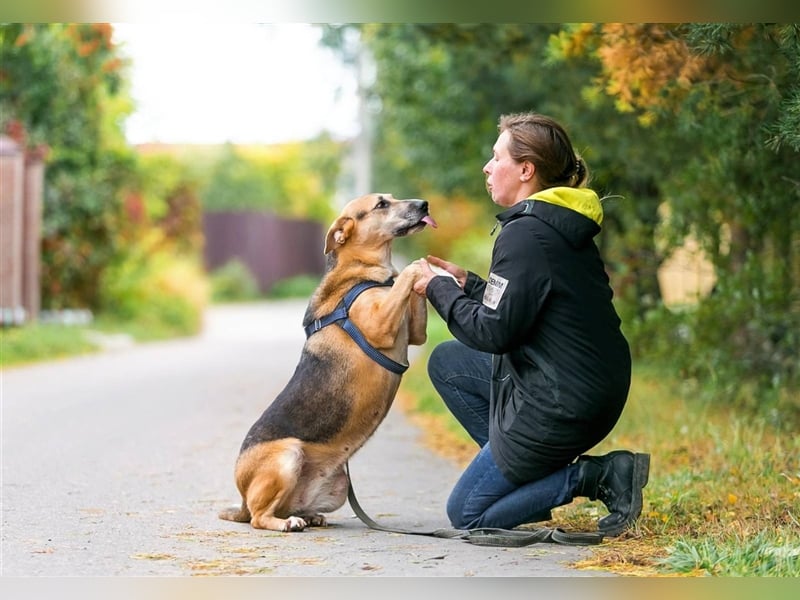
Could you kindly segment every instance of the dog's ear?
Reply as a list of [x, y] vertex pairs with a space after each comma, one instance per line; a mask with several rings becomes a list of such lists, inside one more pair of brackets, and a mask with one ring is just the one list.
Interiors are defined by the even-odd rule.
[[345, 243], [350, 236], [354, 227], [354, 221], [351, 217], [341, 216], [331, 225], [327, 233], [325, 245], [324, 254], [328, 254], [336, 247]]

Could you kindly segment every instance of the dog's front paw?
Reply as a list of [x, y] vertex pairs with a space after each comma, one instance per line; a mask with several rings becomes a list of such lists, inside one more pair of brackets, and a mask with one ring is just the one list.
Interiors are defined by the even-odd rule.
[[403, 268], [398, 278], [408, 279], [412, 284], [418, 280], [423, 274], [422, 267], [418, 260], [409, 264]]
[[285, 521], [283, 531], [286, 532], [298, 531], [302, 531], [306, 528], [307, 524], [303, 518], [294, 516], [289, 516]]

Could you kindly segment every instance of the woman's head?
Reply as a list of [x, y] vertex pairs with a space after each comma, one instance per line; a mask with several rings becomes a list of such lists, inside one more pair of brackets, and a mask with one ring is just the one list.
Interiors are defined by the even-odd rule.
[[585, 162], [574, 150], [571, 142], [563, 127], [549, 117], [534, 113], [507, 114], [500, 117], [498, 127], [501, 136], [507, 131], [506, 144], [510, 157], [518, 163], [530, 162], [534, 167], [533, 179], [537, 188], [533, 192], [557, 186], [582, 187], [588, 183], [589, 175]]

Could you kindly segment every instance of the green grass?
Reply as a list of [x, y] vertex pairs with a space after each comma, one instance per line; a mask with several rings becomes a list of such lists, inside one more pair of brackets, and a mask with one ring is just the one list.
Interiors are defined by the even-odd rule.
[[[651, 474], [645, 493], [644, 509], [635, 529], [592, 550], [593, 556], [579, 565], [635, 575], [669, 574], [726, 576], [733, 575], [800, 577], [800, 434], [800, 391], [784, 390], [778, 403], [770, 401], [769, 406], [734, 407], [710, 400], [697, 383], [679, 380], [667, 370], [636, 363], [629, 400], [621, 419], [608, 438], [590, 452], [597, 455], [619, 448], [651, 453]], [[451, 441], [440, 441], [439, 445], [460, 444], [468, 437], [450, 415], [429, 382], [425, 367], [430, 349], [449, 336], [440, 318], [431, 312], [428, 329], [429, 340], [402, 383], [402, 391], [413, 397], [412, 412], [432, 416]], [[594, 529], [597, 518], [607, 513], [601, 503], [580, 499], [553, 512], [556, 525], [571, 529]], [[466, 462], [474, 452], [474, 444], [464, 444]]]
[[666, 571], [680, 573], [697, 573], [718, 576], [749, 576], [800, 577], [800, 545], [794, 540], [788, 539], [773, 531], [762, 531], [748, 537], [733, 535], [727, 538], [698, 540], [679, 538], [669, 550], [669, 555], [658, 562]]
[[23, 327], [7, 328], [0, 329], [0, 366], [18, 365], [48, 359], [52, 359], [89, 353], [98, 350], [97, 345], [88, 340], [83, 333], [84, 327], [60, 325], [49, 325], [31, 324]]
[[101, 316], [89, 325], [71, 325], [32, 323], [21, 326], [0, 329], [0, 367], [18, 366], [43, 361], [88, 354], [99, 351], [103, 348], [96, 340], [94, 334], [116, 335], [120, 334], [129, 336], [135, 342], [145, 342], [169, 339], [189, 335], [184, 326], [170, 324], [158, 319], [130, 321]]
[[[164, 310], [154, 311], [139, 311], [136, 319], [124, 319], [101, 313], [89, 325], [71, 325], [32, 323], [17, 327], [0, 328], [0, 367], [18, 366], [48, 360], [52, 360], [96, 352], [102, 349], [94, 336], [96, 332], [108, 335], [124, 334], [137, 342], [165, 340], [194, 334], [199, 326], [194, 319], [187, 320], [180, 314], [174, 314], [174, 310], [181, 308], [176, 302], [164, 303]], [[251, 287], [239, 265], [233, 264], [219, 276], [221, 293], [214, 301], [260, 301], [266, 299], [309, 298], [319, 283], [319, 277], [307, 275], [288, 278], [277, 282], [266, 296], [258, 295], [254, 282]]]

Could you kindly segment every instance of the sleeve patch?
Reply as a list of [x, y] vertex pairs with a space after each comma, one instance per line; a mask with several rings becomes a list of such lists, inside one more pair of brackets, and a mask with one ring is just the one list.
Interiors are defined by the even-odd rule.
[[493, 273], [490, 273], [486, 285], [482, 303], [493, 310], [497, 308], [508, 285], [508, 280]]

